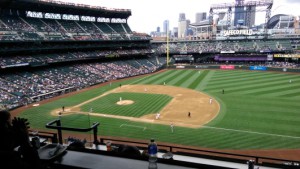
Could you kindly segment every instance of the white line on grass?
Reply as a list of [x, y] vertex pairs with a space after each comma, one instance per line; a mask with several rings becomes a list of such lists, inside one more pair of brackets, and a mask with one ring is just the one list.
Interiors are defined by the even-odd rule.
[[146, 130], [146, 127], [139, 126], [135, 125], [121, 124], [120, 127], [127, 126], [129, 127], [140, 128], [144, 130], [142, 131]]
[[230, 129], [222, 128], [207, 126], [203, 126], [200, 128], [207, 128], [221, 130], [232, 131], [246, 133], [257, 134], [271, 136], [284, 137], [289, 138], [300, 139], [300, 137], [295, 136], [281, 135], [277, 134], [265, 133], [260, 132], [248, 131], [242, 130]]

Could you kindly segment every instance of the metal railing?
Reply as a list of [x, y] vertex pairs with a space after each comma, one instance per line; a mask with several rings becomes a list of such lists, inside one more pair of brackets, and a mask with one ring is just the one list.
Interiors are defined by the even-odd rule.
[[51, 121], [46, 124], [46, 128], [52, 129], [56, 129], [58, 134], [58, 142], [61, 144], [63, 144], [62, 131], [63, 130], [69, 131], [86, 132], [93, 130], [93, 139], [94, 137], [93, 145], [94, 143], [97, 149], [100, 143], [97, 138], [98, 127], [100, 124], [99, 122], [95, 122], [88, 128], [79, 128], [67, 127], [61, 126], [61, 122], [60, 119], [58, 119]]

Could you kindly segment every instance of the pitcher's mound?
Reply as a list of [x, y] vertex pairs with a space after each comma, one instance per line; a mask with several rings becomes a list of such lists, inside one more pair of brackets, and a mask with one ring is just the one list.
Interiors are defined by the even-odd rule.
[[123, 101], [119, 101], [115, 104], [122, 105], [129, 105], [134, 103], [134, 101], [130, 100], [121, 100]]

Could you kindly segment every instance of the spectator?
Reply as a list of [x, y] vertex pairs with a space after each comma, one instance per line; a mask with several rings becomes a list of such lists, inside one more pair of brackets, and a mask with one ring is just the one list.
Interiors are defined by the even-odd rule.
[[118, 148], [118, 152], [122, 155], [135, 157], [139, 157], [141, 156], [141, 152], [140, 151], [136, 146], [126, 145], [120, 145]]
[[1, 165], [8, 168], [29, 169], [36, 169], [40, 168], [40, 162], [38, 153], [35, 147], [32, 146], [30, 142], [28, 133], [29, 123], [27, 119], [15, 117], [12, 120], [9, 111], [2, 110], [0, 113], [0, 132], [2, 135], [0, 141], [0, 155]]

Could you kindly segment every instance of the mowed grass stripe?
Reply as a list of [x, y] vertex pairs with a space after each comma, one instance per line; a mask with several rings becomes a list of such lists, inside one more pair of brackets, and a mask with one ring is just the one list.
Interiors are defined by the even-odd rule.
[[256, 85], [251, 86], [253, 87], [249, 87], [245, 88], [248, 90], [243, 90], [239, 89], [233, 91], [237, 92], [238, 90], [240, 94], [249, 94], [262, 91], [268, 90], [270, 88], [284, 86], [288, 84], [288, 81], [285, 81], [288, 79], [281, 79], [276, 81], [265, 83], [258, 84]]
[[263, 91], [261, 91], [250, 93], [252, 95], [258, 95], [262, 96], [260, 95], [267, 96], [275, 96], [277, 95], [278, 97], [278, 93], [285, 93], [287, 91], [291, 91], [289, 90], [295, 91], [293, 90], [299, 89], [299, 84], [288, 84], [283, 86], [278, 85], [280, 86], [274, 86], [270, 88], [266, 89]]
[[235, 73], [233, 76], [232, 74], [228, 75], [227, 74], [225, 75], [220, 74], [220, 76], [216, 78], [216, 76], [214, 76], [214, 77], [211, 81], [211, 82], [216, 83], [221, 82], [219, 81], [233, 80], [241, 78], [241, 77], [246, 79], [251, 78], [259, 78], [263, 76], [263, 77], [265, 76], [269, 77], [267, 76], [280, 76], [277, 74], [270, 74], [272, 73], [267, 74], [254, 72], [245, 72], [243, 73]]
[[[134, 112], [136, 112], [140, 111], [140, 108], [149, 109], [149, 111], [147, 112], [153, 113], [151, 114], [159, 112], [163, 107], [163, 106], [167, 104], [170, 100], [165, 100], [165, 99], [164, 95], [160, 95], [158, 96], [156, 97], [158, 98], [150, 98], [149, 100], [157, 99], [157, 101], [155, 102], [151, 102], [147, 104], [143, 107], [137, 107], [136, 105], [136, 109], [135, 107]], [[135, 118], [136, 117], [139, 116], [139, 113], [133, 113]], [[148, 96], [150, 95], [145, 95]]]
[[[288, 84], [285, 86], [290, 86], [290, 87], [295, 89], [292, 90], [284, 91], [273, 93], [272, 92], [271, 96], [274, 96], [272, 95], [284, 98], [287, 94], [287, 97], [290, 96], [298, 97], [297, 96], [299, 95], [296, 93], [300, 92], [300, 82], [299, 80], [296, 84], [297, 87], [298, 85], [298, 88], [293, 88], [295, 87], [293, 83]], [[289, 99], [289, 98], [285, 98], [288, 99]]]
[[[297, 108], [291, 108], [287, 105], [285, 106], [281, 106], [275, 102], [271, 99], [262, 100], [252, 99], [256, 97], [249, 97], [248, 102], [246, 95], [244, 98], [232, 97], [228, 96], [227, 95], [228, 99], [222, 99], [227, 101], [227, 109], [231, 111], [226, 114], [222, 121], [215, 125], [216, 126], [224, 128], [232, 128], [230, 129], [238, 128], [241, 130], [247, 130], [263, 132], [274, 133], [279, 133], [284, 135], [287, 133], [286, 129], [292, 127], [286, 127], [289, 122], [289, 118], [285, 119], [283, 115], [287, 112], [290, 112], [290, 114], [294, 114], [294, 118], [298, 117], [295, 119], [300, 120], [298, 115], [294, 113], [298, 113]], [[291, 133], [290, 134], [296, 135], [296, 136], [300, 134], [299, 132], [294, 131], [290, 129]], [[276, 114], [270, 114], [270, 112], [278, 112], [276, 117]], [[269, 119], [271, 118], [275, 118], [269, 122], [265, 119]], [[293, 125], [297, 126], [298, 122]], [[265, 112], [269, 111], [269, 113]]]
[[230, 83], [225, 83], [216, 85], [212, 84], [208, 84], [211, 85], [206, 89], [211, 91], [216, 90], [220, 90], [220, 88], [226, 88], [226, 90], [229, 89], [233, 89], [233, 91], [243, 91], [251, 85], [252, 89], [253, 88], [259, 89], [255, 86], [270, 84], [273, 84], [280, 83], [280, 81], [286, 80], [290, 78], [288, 77], [274, 77], [270, 78], [263, 78], [251, 80], [250, 81], [242, 79], [238, 79], [238, 81], [237, 82], [233, 84], [229, 82]]
[[205, 70], [201, 72], [200, 76], [199, 76], [186, 88], [194, 89], [198, 86], [203, 79], [204, 79], [208, 72], [208, 70]]
[[273, 78], [271, 79], [280, 78], [284, 77], [281, 75], [271, 74], [268, 76], [263, 75], [259, 76], [252, 76], [250, 77], [240, 76], [233, 78], [228, 79], [226, 80], [222, 80], [216, 81], [210, 84], [211, 87], [212, 85], [212, 87], [216, 85], [217, 86], [225, 84], [233, 84], [237, 82], [239, 83], [244, 82], [260, 81], [263, 80]]
[[221, 80], [234, 79], [242, 77], [246, 79], [248, 78], [252, 78], [259, 77], [257, 78], [264, 77], [280, 76], [284, 76], [285, 75], [277, 73], [263, 72], [257, 72], [241, 71], [242, 72], [236, 71], [232, 71], [235, 73], [233, 74], [219, 74], [217, 73], [221, 71], [216, 71], [216, 75], [214, 77], [211, 81], [212, 82], [220, 82]]
[[249, 73], [245, 71], [236, 71], [232, 70], [234, 71], [222, 70], [216, 70], [216, 72], [213, 80], [218, 80], [218, 78], [231, 77], [243, 75], [247, 75]]
[[[178, 87], [182, 87], [186, 88], [196, 79], [200, 76], [201, 76], [201, 72], [200, 75], [198, 71], [196, 72], [190, 76], [188, 77], [187, 78], [184, 82], [179, 85], [178, 86]], [[203, 74], [203, 71], [202, 72]]]
[[[156, 112], [157, 112], [163, 108], [163, 106], [167, 104], [170, 100], [165, 100], [165, 96], [167, 95], [158, 95], [155, 97], [152, 95], [147, 94], [145, 95], [147, 99], [149, 102], [145, 104], [141, 105], [143, 106], [138, 106], [138, 105], [134, 107], [131, 113], [131, 115], [135, 115], [132, 117], [141, 117], [140, 112], [141, 110], [143, 115], [148, 114], [152, 114]], [[148, 113], [143, 113], [143, 111], [147, 112]], [[137, 113], [134, 113], [135, 112]]]
[[[275, 77], [273, 78], [278, 77], [290, 77], [292, 79], [297, 77], [297, 76], [290, 74], [289, 75], [285, 74], [276, 73], [262, 72], [252, 72], [254, 73], [249, 73], [252, 75], [235, 76], [231, 78], [228, 78], [228, 77], [224, 80], [229, 79], [237, 79], [235, 78], [247, 80], [254, 78], [254, 79], [259, 78], [268, 78]], [[213, 82], [217, 84], [219, 82], [223, 82], [219, 80], [213, 80], [210, 82]]]
[[[172, 99], [172, 97], [165, 95], [154, 94], [132, 93], [123, 92], [121, 93], [112, 93], [86, 104], [82, 106], [81, 107], [82, 110], [88, 112], [91, 107], [93, 108], [93, 112], [99, 112], [109, 114], [118, 115], [129, 116], [138, 117], [151, 113], [155, 112], [159, 110]], [[118, 102], [120, 97], [124, 100], [132, 100], [136, 103], [129, 105], [117, 105], [116, 102]], [[158, 106], [149, 106], [149, 102], [150, 103]]]
[[158, 74], [147, 76], [148, 77], [141, 80], [137, 81], [131, 84], [151, 84], [151, 82], [155, 82], [159, 79], [160, 79], [165, 76], [167, 76], [172, 73], [174, 72], [171, 71], [165, 71], [163, 72]]
[[196, 74], [196, 71], [192, 70], [186, 72], [189, 74], [184, 74], [184, 77], [179, 77], [176, 83], [174, 83], [171, 85], [177, 86], [181, 86], [181, 84], [182, 84], [188, 80], [190, 78]]
[[279, 96], [283, 97], [299, 97], [300, 96], [300, 92], [298, 89], [297, 91], [293, 91], [293, 93], [285, 94]]
[[251, 84], [263, 81], [268, 81], [267, 79], [262, 77], [263, 78], [258, 78], [250, 80], [245, 79], [241, 77], [239, 78], [237, 78], [232, 81], [222, 81], [214, 83], [208, 83], [209, 87], [206, 88], [210, 90], [219, 89], [221, 87], [229, 87], [234, 88], [240, 86], [242, 85], [240, 84]]
[[[230, 84], [227, 84], [231, 87], [227, 87], [221, 86], [218, 88], [214, 88], [212, 89], [220, 90], [220, 88], [226, 88], [226, 92], [227, 94], [232, 93], [248, 94], [253, 92], [257, 90], [258, 92], [259, 90], [263, 91], [267, 88], [275, 86], [278, 86], [287, 84], [287, 79], [288, 81], [289, 77], [283, 77], [279, 79], [275, 78], [271, 80], [272, 79], [265, 79], [258, 81], [254, 81], [248, 82], [248, 81], [235, 84], [230, 86]], [[214, 92], [214, 90], [210, 89], [211, 92]], [[244, 84], [247, 83], [249, 84]]]
[[[166, 83], [169, 84], [167, 85], [174, 86], [175, 82], [176, 83], [187, 76], [189, 75], [187, 74], [189, 74], [194, 70], [187, 70], [189, 71], [185, 71], [182, 73], [177, 77], [173, 79]], [[176, 70], [179, 71], [181, 70]]]
[[[260, 110], [258, 106], [256, 109], [248, 110], [244, 108], [236, 108], [235, 112], [240, 111], [242, 112], [240, 113], [234, 114], [233, 120], [236, 119], [242, 119], [244, 120], [238, 122], [241, 123], [247, 123], [247, 119], [264, 119], [264, 121], [256, 122], [256, 128], [260, 128], [262, 129], [271, 131], [272, 130], [277, 130], [279, 129], [283, 131], [286, 129], [291, 127], [291, 125], [296, 125], [300, 122], [300, 118], [295, 118], [296, 115], [300, 114], [294, 111], [290, 111], [286, 110], [288, 112], [284, 114], [281, 112], [283, 111], [279, 112], [280, 111], [274, 112], [275, 109], [280, 107], [276, 106], [273, 111], [268, 110], [266, 111]], [[244, 124], [246, 125], [244, 126], [249, 125], [250, 128], [252, 124]], [[255, 111], [256, 110], [257, 113], [249, 113]], [[278, 126], [274, 127], [273, 126], [273, 125], [277, 125]], [[281, 116], [285, 116], [281, 118], [280, 119]], [[282, 134], [286, 134], [285, 132]]]
[[209, 70], [211, 71], [208, 71], [207, 75], [203, 79], [199, 85], [198, 83], [198, 86], [194, 89], [200, 91], [206, 88], [206, 87], [211, 79], [214, 75], [215, 71], [213, 70]]
[[[290, 108], [300, 113], [297, 109], [300, 109], [300, 104], [296, 104], [300, 101], [298, 100], [294, 100], [278, 98], [270, 98], [262, 97], [250, 96], [246, 95], [237, 97], [236, 95], [228, 95], [224, 94], [226, 95], [222, 95], [223, 100], [224, 100], [228, 102], [228, 106], [240, 107], [244, 105], [249, 105], [248, 108], [248, 110], [253, 110], [253, 108], [258, 107], [262, 110], [271, 110], [270, 108], [274, 107], [275, 106], [281, 107], [281, 108], [273, 110], [274, 111], [278, 110], [285, 113], [287, 112], [283, 111], [282, 111]], [[241, 105], [241, 106], [239, 105], [240, 103]]]
[[[164, 99], [164, 98], [157, 96], [159, 97], [153, 98], [152, 96], [148, 95], [145, 96], [148, 96], [147, 100], [151, 101], [151, 104], [145, 104], [141, 106], [134, 106], [136, 107], [132, 110], [131, 115], [135, 115], [132, 117], [139, 117], [140, 115], [140, 113], [139, 113], [141, 110], [149, 112], [147, 114], [156, 112], [161, 108], [160, 104], [163, 105], [165, 104]], [[153, 101], [151, 100], [156, 99], [156, 101]], [[143, 112], [142, 114], [144, 114]]]
[[161, 76], [151, 80], [151, 81], [148, 82], [148, 84], [162, 84], [167, 81], [165, 80], [169, 78], [169, 77], [173, 77], [175, 74], [175, 77], [177, 73], [179, 73], [173, 70], [169, 70], [167, 71], [168, 73], [163, 76]]
[[167, 77], [164, 81], [167, 85], [171, 85], [169, 83], [173, 80], [180, 76], [180, 75], [185, 73], [185, 71], [183, 70], [178, 70], [176, 71], [177, 70], [173, 71], [176, 73], [172, 76], [171, 77]]

